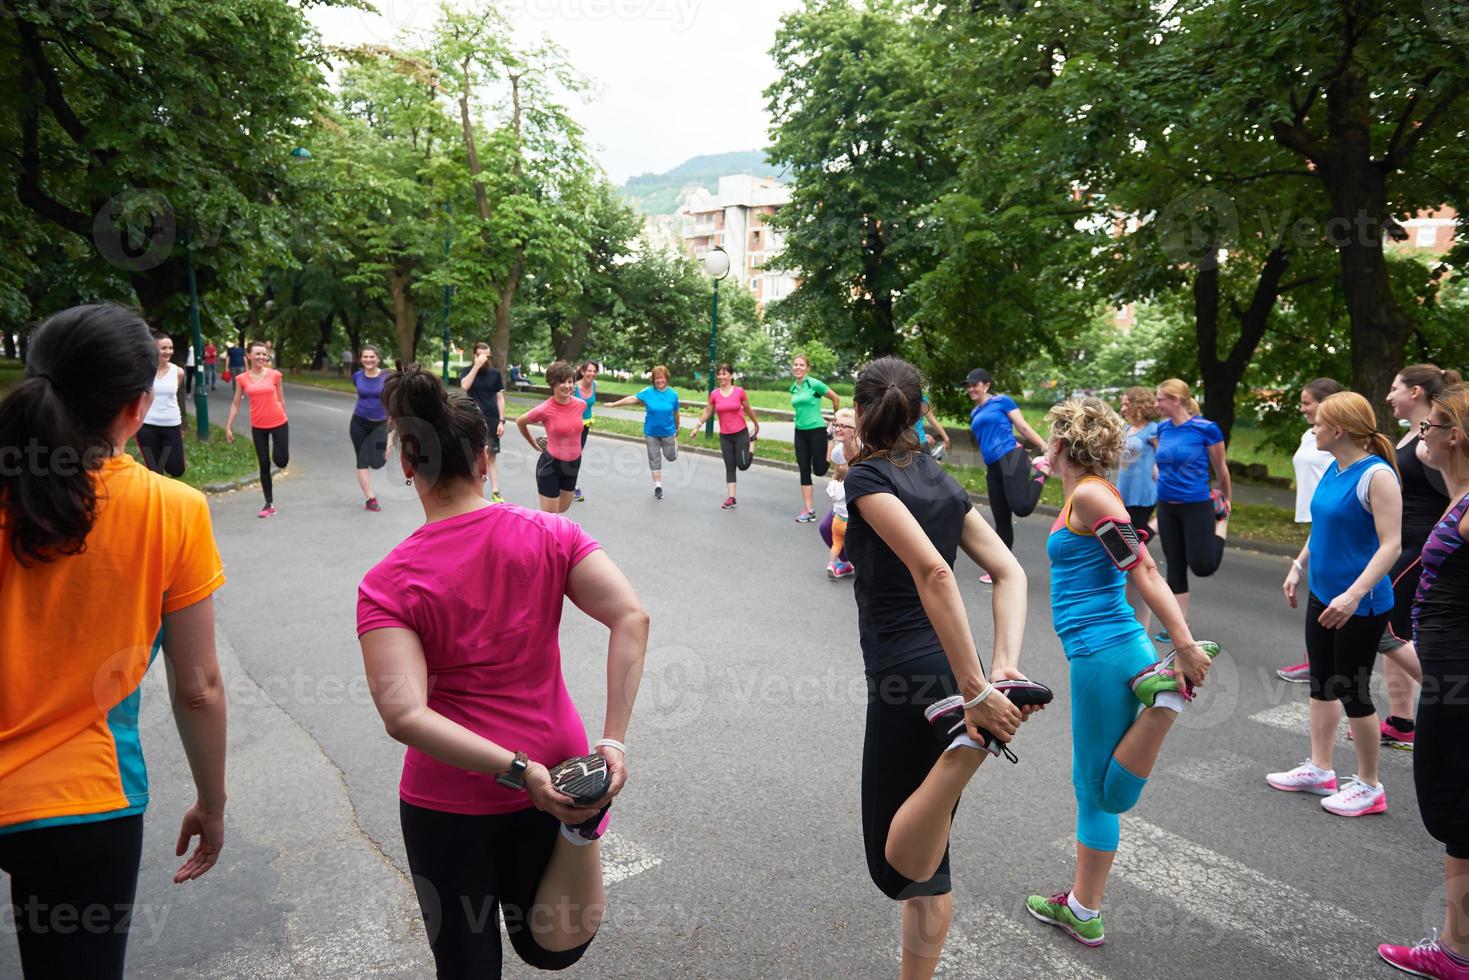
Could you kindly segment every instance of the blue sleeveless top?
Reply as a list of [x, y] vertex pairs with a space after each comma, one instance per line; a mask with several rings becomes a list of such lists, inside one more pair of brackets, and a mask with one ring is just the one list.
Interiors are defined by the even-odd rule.
[[[1077, 532], [1070, 527], [1071, 503], [1069, 499], [1053, 526], [1047, 541], [1047, 553], [1051, 563], [1050, 589], [1053, 627], [1061, 641], [1068, 660], [1102, 651], [1137, 638], [1146, 639], [1146, 632], [1126, 600], [1125, 587], [1126, 574], [1118, 569], [1092, 532]], [[1083, 480], [1099, 480], [1121, 499], [1115, 487], [1098, 477], [1088, 477]]]
[[[1311, 500], [1312, 529], [1309, 540], [1310, 562], [1309, 588], [1312, 596], [1327, 605], [1350, 587], [1370, 562], [1380, 543], [1373, 516], [1359, 496], [1358, 490], [1369, 472], [1388, 465], [1378, 456], [1370, 454], [1343, 470], [1335, 461], [1328, 467]], [[1391, 610], [1395, 604], [1390, 578], [1385, 574], [1359, 603], [1354, 616], [1377, 615]]]

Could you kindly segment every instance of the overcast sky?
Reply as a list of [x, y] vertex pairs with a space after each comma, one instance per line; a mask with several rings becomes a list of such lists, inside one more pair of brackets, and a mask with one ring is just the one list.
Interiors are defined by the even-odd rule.
[[[768, 53], [781, 14], [800, 7], [800, 0], [499, 0], [526, 40], [545, 34], [569, 51], [574, 64], [597, 85], [590, 103], [572, 106], [611, 180], [620, 184], [633, 174], [667, 171], [693, 155], [762, 148], [768, 144], [768, 124], [762, 92], [776, 76]], [[389, 43], [403, 30], [425, 30], [434, 22], [437, 0], [376, 0], [377, 13], [313, 6], [307, 13], [329, 44]]]

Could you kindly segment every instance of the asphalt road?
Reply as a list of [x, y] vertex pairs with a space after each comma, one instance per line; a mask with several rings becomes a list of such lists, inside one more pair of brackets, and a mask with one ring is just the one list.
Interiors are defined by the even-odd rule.
[[[593, 437], [582, 477], [588, 499], [571, 511], [632, 578], [653, 618], [647, 670], [629, 738], [631, 780], [617, 807], [606, 849], [610, 907], [602, 933], [571, 977], [875, 977], [897, 975], [899, 909], [868, 882], [863, 857], [857, 792], [865, 699], [850, 582], [828, 582], [816, 528], [792, 523], [800, 504], [795, 474], [757, 467], [740, 475], [739, 510], [722, 512], [723, 466], [714, 458], [687, 455], [666, 469], [667, 498], [653, 500], [642, 446]], [[1023, 669], [1057, 689], [1059, 703], [1027, 724], [1014, 744], [1021, 763], [985, 762], [961, 804], [952, 839], [957, 911], [941, 977], [1390, 976], [1374, 944], [1417, 939], [1441, 919], [1440, 850], [1420, 826], [1407, 753], [1385, 753], [1382, 776], [1392, 804], [1388, 813], [1350, 822], [1324, 813], [1315, 799], [1270, 791], [1262, 775], [1306, 757], [1305, 690], [1273, 678], [1280, 661], [1300, 659], [1301, 618], [1280, 599], [1283, 559], [1232, 551], [1218, 575], [1195, 588], [1195, 632], [1225, 645], [1208, 689], [1179, 722], [1140, 805], [1128, 817], [1106, 905], [1108, 945], [1088, 950], [1023, 915], [1024, 897], [1070, 885], [1073, 822], [1066, 664], [1049, 622], [1043, 519], [1019, 521], [1017, 549], [1031, 582]], [[353, 478], [348, 395], [290, 386], [292, 466], [276, 487], [277, 518], [259, 521], [257, 489], [213, 498], [212, 514], [229, 581], [216, 600], [231, 711], [228, 840], [221, 864], [200, 881], [173, 887], [173, 838], [191, 788], [155, 670], [146, 683], [143, 725], [153, 788], [128, 975], [139, 977], [432, 977], [398, 828], [396, 790], [403, 750], [386, 736], [364, 685], [355, 631], [355, 589], [363, 573], [422, 521], [417, 501], [390, 467], [378, 475], [382, 514], [365, 512]], [[593, 735], [601, 733], [605, 632], [568, 604], [561, 640], [569, 686]], [[535, 506], [531, 452], [512, 430], [501, 458], [502, 485], [511, 503]], [[961, 582], [975, 636], [986, 653], [992, 633], [989, 598], [973, 566], [961, 556]], [[0, 932], [0, 977], [18, 974], [13, 943]], [[1353, 771], [1352, 750], [1340, 742], [1338, 771]], [[532, 976], [508, 953], [507, 976]], [[222, 388], [210, 405], [223, 418]]]

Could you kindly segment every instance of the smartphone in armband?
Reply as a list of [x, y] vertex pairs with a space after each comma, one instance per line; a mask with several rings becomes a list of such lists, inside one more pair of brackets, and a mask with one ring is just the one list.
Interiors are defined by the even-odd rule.
[[1122, 571], [1129, 571], [1142, 560], [1142, 545], [1134, 527], [1130, 522], [1120, 522], [1114, 519], [1108, 518], [1097, 523], [1094, 527], [1094, 534], [1116, 567]]

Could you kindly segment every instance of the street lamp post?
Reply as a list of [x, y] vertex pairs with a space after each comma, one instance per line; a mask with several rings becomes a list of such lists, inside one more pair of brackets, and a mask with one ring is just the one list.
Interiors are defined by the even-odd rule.
[[[709, 349], [708, 391], [712, 393], [715, 387], [715, 366], [717, 359], [718, 302], [720, 282], [729, 276], [731, 268], [730, 256], [722, 246], [716, 246], [705, 255], [704, 263], [706, 272], [713, 278], [714, 286], [711, 307], [711, 325]], [[706, 423], [705, 436], [711, 439], [713, 432], [713, 412]]]
[[187, 259], [187, 276], [189, 292], [189, 312], [191, 331], [191, 341], [195, 362], [198, 366], [195, 379], [195, 406], [198, 439], [201, 443], [207, 441], [209, 433], [209, 419], [207, 394], [203, 381], [203, 344], [199, 310], [198, 293], [193, 250], [190, 244], [189, 232], [186, 227], [184, 243]]
[[[450, 379], [449, 368], [449, 357], [450, 337], [449, 324], [451, 300], [453, 287], [446, 283], [443, 295], [442, 336], [443, 349], [442, 362], [443, 381], [447, 385]], [[447, 201], [444, 206], [445, 217], [444, 236], [444, 253], [446, 268], [450, 257], [451, 239], [451, 227], [449, 219], [450, 207]]]

